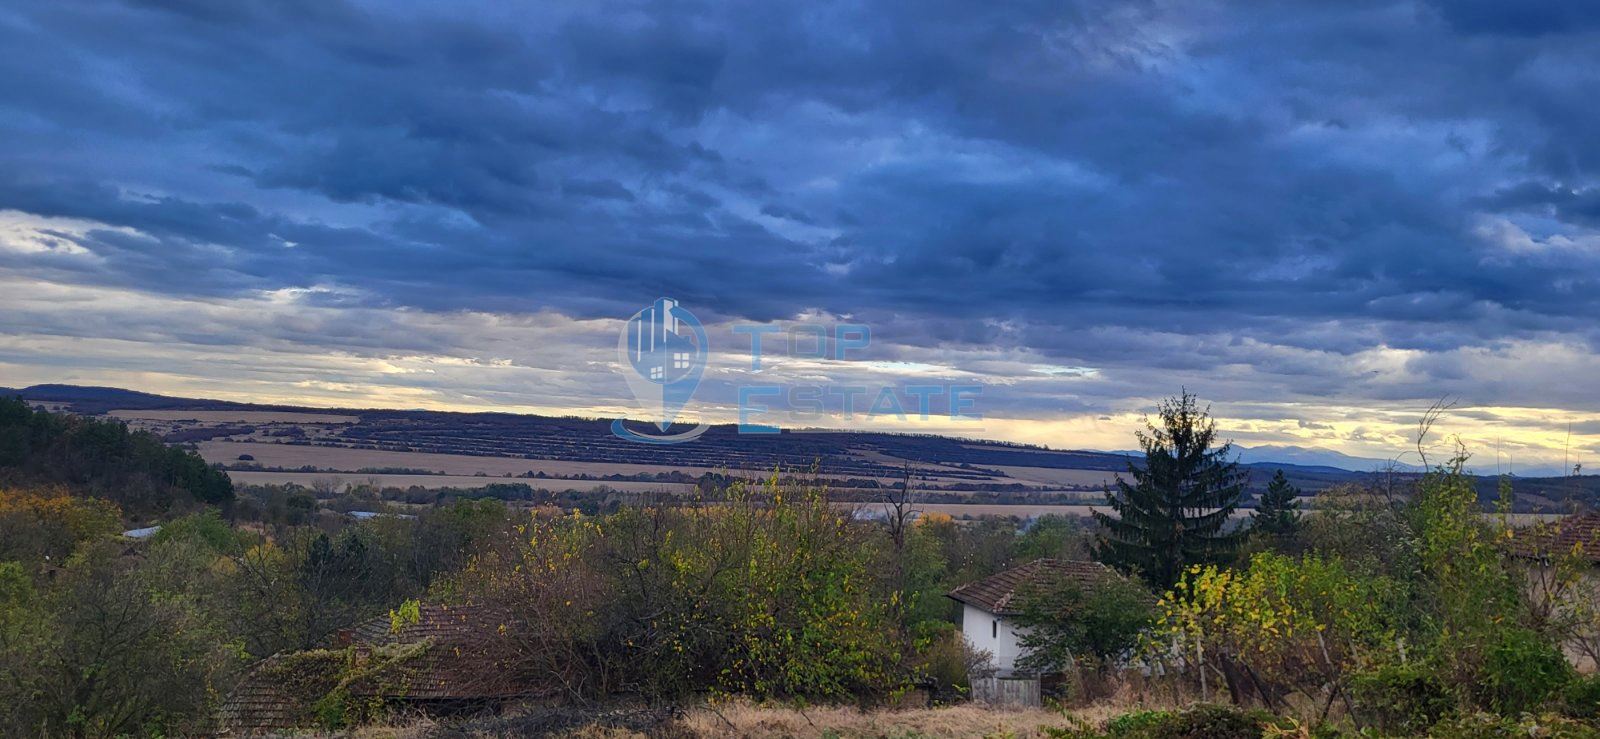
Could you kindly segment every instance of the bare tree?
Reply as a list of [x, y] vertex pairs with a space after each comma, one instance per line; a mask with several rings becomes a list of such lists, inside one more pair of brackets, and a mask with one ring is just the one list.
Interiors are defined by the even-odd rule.
[[344, 488], [344, 484], [342, 479], [338, 477], [320, 477], [312, 480], [309, 486], [319, 499], [325, 499], [332, 498]]
[[882, 498], [887, 521], [888, 532], [893, 545], [897, 567], [902, 567], [908, 528], [921, 511], [917, 506], [920, 501], [920, 496], [912, 484], [913, 474], [908, 462], [903, 469], [901, 482], [897, 485], [889, 488]]

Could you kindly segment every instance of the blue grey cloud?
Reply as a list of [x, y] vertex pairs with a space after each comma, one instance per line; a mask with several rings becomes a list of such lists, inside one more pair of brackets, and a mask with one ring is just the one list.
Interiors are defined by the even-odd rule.
[[[81, 2], [13, 4], [0, 19], [0, 209], [100, 225], [55, 235], [83, 252], [0, 250], [0, 269], [11, 275], [185, 297], [225, 298], [321, 286], [309, 299], [332, 306], [616, 317], [663, 293], [721, 320], [777, 320], [816, 310], [894, 328], [898, 344], [1011, 347], [1078, 363], [1182, 371], [1247, 362], [1324, 396], [1356, 391], [1305, 356], [1350, 356], [1379, 346], [1436, 353], [1549, 338], [1594, 346], [1600, 305], [1600, 139], [1590, 134], [1600, 110], [1600, 14], [1574, 3], [1414, 2], [1299, 3], [1051, 2], [868, 4], [823, 2], [396, 5], [348, 2]], [[1447, 385], [1469, 376], [1456, 356], [1411, 361], [1410, 370]], [[1208, 337], [1202, 350], [1152, 353], [1150, 334]]]

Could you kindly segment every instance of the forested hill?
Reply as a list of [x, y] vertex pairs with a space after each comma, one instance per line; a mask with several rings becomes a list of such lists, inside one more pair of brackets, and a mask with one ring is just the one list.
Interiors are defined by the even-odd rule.
[[[235, 436], [250, 440], [252, 430], [269, 441], [345, 449], [465, 455], [604, 464], [654, 465], [666, 471], [687, 466], [717, 469], [806, 469], [861, 478], [898, 476], [904, 463], [938, 466], [945, 483], [1003, 486], [1023, 482], [1019, 468], [1039, 470], [1077, 470], [1120, 472], [1139, 462], [1139, 453], [1052, 449], [986, 440], [864, 431], [785, 430], [776, 434], [740, 434], [734, 426], [715, 425], [693, 445], [643, 446], [615, 438], [607, 420], [488, 412], [319, 408], [163, 396], [120, 388], [38, 384], [24, 389], [0, 389], [0, 396], [96, 419], [120, 411], [197, 411], [274, 412], [317, 415], [348, 415], [350, 421], [324, 425], [322, 435], [310, 440], [291, 421], [168, 421], [162, 438], [125, 430], [120, 422], [81, 419], [52, 421], [57, 439], [29, 441], [26, 464], [18, 463], [18, 440], [9, 440], [11, 452], [0, 451], [0, 481], [28, 477], [65, 483], [106, 497], [158, 509], [176, 499], [212, 500], [229, 496], [225, 478], [191, 455], [161, 450], [158, 442], [187, 443]], [[1550, 511], [1600, 503], [1600, 476], [1514, 477], [1518, 511]], [[1280, 469], [1307, 495], [1341, 484], [1369, 482], [1382, 473], [1259, 458], [1244, 463], [1256, 491]], [[123, 461], [83, 459], [82, 447], [103, 436], [108, 444], [144, 450], [142, 463], [126, 461], [142, 454], [123, 453]], [[1499, 477], [1474, 478], [1486, 506], [1499, 498]], [[1080, 490], [1099, 491], [1099, 481], [1080, 484]]]
[[0, 398], [0, 484], [23, 486], [61, 485], [76, 493], [104, 498], [115, 502], [130, 518], [159, 513], [194, 503], [224, 504], [233, 499], [233, 488], [228, 476], [189, 451], [167, 446], [157, 436], [141, 431], [130, 431], [122, 422], [36, 410], [14, 396]]
[[[850, 430], [784, 429], [774, 434], [743, 434], [732, 424], [715, 424], [693, 445], [652, 447], [619, 440], [611, 433], [609, 419], [503, 413], [293, 406], [165, 396], [119, 388], [47, 384], [18, 389], [0, 389], [0, 396], [19, 396], [34, 404], [51, 404], [83, 415], [100, 415], [120, 410], [259, 411], [348, 414], [362, 420], [346, 432], [352, 445], [425, 451], [644, 464], [701, 464], [712, 467], [805, 468], [818, 463], [844, 473], [897, 475], [892, 463], [881, 469], [847, 468], [857, 451], [865, 450], [899, 460], [981, 468], [1012, 466], [1113, 471], [1123, 471], [1138, 458], [1130, 453], [1061, 449], [999, 441], [931, 435]], [[1256, 462], [1244, 466], [1264, 470], [1267, 477], [1278, 468], [1294, 471], [1313, 487], [1349, 480], [1361, 472], [1320, 465]]]

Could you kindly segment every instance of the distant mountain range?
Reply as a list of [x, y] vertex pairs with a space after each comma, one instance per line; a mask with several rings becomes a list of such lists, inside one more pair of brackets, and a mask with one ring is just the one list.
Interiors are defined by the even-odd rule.
[[[1326, 449], [1288, 445], [1265, 445], [1247, 447], [1235, 445], [1240, 464], [1255, 468], [1273, 467], [1298, 468], [1306, 470], [1341, 471], [1364, 473], [1393, 471], [1398, 472], [1419, 473], [1425, 470], [1422, 465], [1388, 459], [1361, 457]], [[1524, 478], [1558, 478], [1567, 476], [1560, 467], [1545, 465], [1520, 465], [1505, 473], [1513, 477]], [[1480, 460], [1478, 465], [1468, 463], [1467, 469], [1471, 473], [1488, 477], [1498, 476], [1498, 472], [1492, 469], [1486, 470], [1481, 466], [1484, 461]], [[1141, 458], [1144, 452], [1137, 450], [1114, 450], [1105, 453]]]
[[1403, 463], [1396, 460], [1360, 457], [1325, 449], [1287, 445], [1264, 445], [1253, 447], [1236, 446], [1240, 462], [1247, 464], [1269, 464], [1276, 463], [1337, 468], [1357, 472], [1387, 471], [1391, 469], [1409, 472], [1422, 471], [1419, 465]]
[[[1385, 471], [1420, 472], [1421, 466], [1382, 459], [1360, 457], [1325, 449], [1287, 445], [1265, 445], [1249, 447], [1235, 445], [1234, 449], [1241, 464], [1252, 467], [1275, 467], [1315, 469], [1324, 471], [1367, 472]], [[1140, 450], [1115, 450], [1106, 453], [1142, 458], [1145, 453]]]

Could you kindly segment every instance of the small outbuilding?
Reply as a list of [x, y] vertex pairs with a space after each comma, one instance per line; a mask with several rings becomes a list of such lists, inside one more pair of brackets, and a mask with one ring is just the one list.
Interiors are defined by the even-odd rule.
[[1097, 562], [1059, 559], [1038, 559], [955, 588], [946, 596], [962, 604], [961, 622], [964, 636], [973, 647], [990, 653], [998, 675], [1005, 676], [1015, 673], [1017, 660], [1023, 656], [1021, 637], [1027, 632], [1015, 620], [1021, 614], [1019, 596], [1030, 588], [1065, 582], [1088, 586], [1099, 584], [1117, 576], [1113, 570]]

